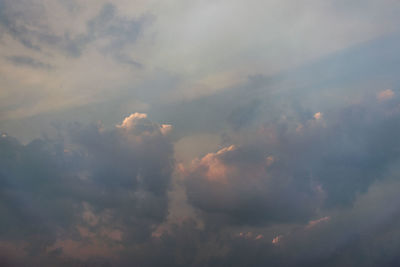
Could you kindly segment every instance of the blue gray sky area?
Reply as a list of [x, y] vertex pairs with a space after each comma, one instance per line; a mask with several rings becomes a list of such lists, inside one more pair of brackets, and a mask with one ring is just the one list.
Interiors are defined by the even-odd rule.
[[114, 0], [0, 0], [0, 266], [150, 266], [363, 266], [399, 266], [400, 232], [400, 75], [400, 30], [400, 2], [391, 0], [266, 0], [170, 0]]

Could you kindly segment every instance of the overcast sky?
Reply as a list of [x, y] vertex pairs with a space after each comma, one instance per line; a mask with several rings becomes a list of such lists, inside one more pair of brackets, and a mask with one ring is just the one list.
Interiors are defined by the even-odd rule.
[[400, 233], [400, 75], [400, 15], [400, 2], [394, 0], [115, 0], [0, 0], [0, 266], [7, 266], [363, 266], [400, 266]]

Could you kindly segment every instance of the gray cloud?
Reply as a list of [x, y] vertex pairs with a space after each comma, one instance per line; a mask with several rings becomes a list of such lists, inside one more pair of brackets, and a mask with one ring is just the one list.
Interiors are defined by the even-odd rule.
[[[161, 126], [150, 121], [142, 114], [135, 113], [115, 130], [103, 131], [95, 126], [88, 127], [79, 125], [71, 126], [69, 133], [60, 141], [36, 140], [26, 145], [20, 144], [16, 139], [3, 135], [0, 139], [0, 165], [1, 201], [0, 210], [4, 219], [1, 223], [1, 236], [3, 241], [15, 244], [21, 241], [26, 242], [25, 247], [32, 256], [31, 260], [40, 259], [47, 252], [60, 250], [62, 256], [68, 252], [68, 242], [76, 242], [80, 243], [93, 242], [95, 251], [97, 246], [121, 246], [147, 239], [158, 224], [165, 220], [167, 213], [167, 192], [173, 167], [172, 148]], [[80, 258], [78, 249], [77, 255], [71, 255]]]
[[10, 56], [12, 57], [7, 57], [6, 59], [18, 66], [25, 66], [38, 69], [44, 69], [48, 70], [53, 68], [53, 66], [47, 63], [42, 62], [30, 57], [24, 56]]
[[[24, 144], [9, 136], [0, 134], [0, 266], [342, 266], [399, 266], [399, 183], [398, 179], [400, 116], [399, 87], [399, 34], [390, 32], [398, 26], [396, 12], [399, 6], [391, 1], [299, 1], [196, 1], [190, 4], [186, 1], [117, 1], [105, 4], [97, 2], [24, 0], [20, 1], [0, 0], [0, 40], [5, 46], [2, 57], [9, 63], [25, 68], [2, 66], [1, 103], [0, 113], [4, 113], [1, 129], [12, 129], [13, 135], [29, 140], [43, 132], [43, 137]], [[157, 121], [165, 121], [175, 126], [172, 135], [170, 126], [152, 122], [144, 114], [134, 113], [115, 127], [115, 121], [134, 106], [134, 110], [146, 111]], [[138, 74], [125, 67], [143, 68]], [[104, 125], [86, 123], [102, 120]], [[48, 131], [50, 122], [57, 127]], [[42, 107], [39, 102], [49, 96]], [[79, 123], [64, 124], [77, 119]]]
[[[62, 141], [38, 140], [25, 146], [10, 137], [3, 137], [1, 154], [2, 210], [8, 219], [2, 222], [2, 239], [17, 245], [16, 240], [27, 240], [36, 246], [36, 250], [26, 250], [43, 257], [25, 256], [31, 262], [39, 261], [42, 265], [95, 266], [156, 266], [162, 264], [166, 266], [342, 266], [348, 264], [355, 266], [395, 266], [398, 261], [395, 251], [399, 247], [391, 241], [398, 228], [397, 167], [399, 156], [397, 137], [400, 130], [397, 120], [400, 111], [396, 91], [381, 99], [379, 90], [375, 95], [367, 95], [362, 101], [333, 109], [314, 111], [298, 106], [282, 105], [279, 101], [270, 110], [286, 111], [287, 116], [277, 116], [271, 120], [267, 119], [228, 133], [230, 142], [238, 144], [204, 156], [181, 170], [189, 202], [195, 209], [199, 217], [161, 226], [168, 214], [167, 196], [172, 168], [172, 146], [165, 134], [168, 127], [153, 123], [142, 114], [133, 114], [112, 130], [105, 130], [98, 126], [69, 125]], [[8, 256], [4, 261], [17, 262]], [[30, 229], [23, 223], [30, 220]], [[366, 253], [370, 250], [377, 251], [372, 255]], [[47, 254], [42, 254], [45, 248], [49, 248]], [[88, 257], [77, 258], [80, 253]]]
[[[87, 21], [86, 26], [86, 33], [74, 34], [70, 32], [58, 33], [53, 32], [47, 27], [43, 19], [47, 15], [45, 7], [39, 2], [27, 0], [17, 3], [13, 1], [3, 0], [0, 3], [0, 28], [4, 33], [8, 33], [26, 47], [34, 50], [41, 51], [47, 47], [60, 50], [73, 57], [79, 57], [88, 45], [101, 41], [106, 44], [97, 47], [102, 52], [110, 55], [119, 61], [139, 68], [141, 64], [132, 59], [128, 56], [121, 53], [121, 49], [130, 44], [134, 44], [139, 37], [145, 25], [149, 23], [152, 19], [150, 15], [143, 16], [139, 18], [128, 18], [118, 16], [115, 5], [109, 3], [105, 4], [96, 16]], [[70, 2], [63, 1], [69, 9], [77, 10], [77, 6]]]
[[[117, 15], [116, 7], [109, 3], [103, 6], [98, 15], [91, 19], [87, 23], [87, 32], [72, 39], [69, 35], [65, 35], [65, 40], [63, 48], [69, 53], [74, 56], [79, 56], [87, 45], [95, 41], [102, 40], [106, 40], [106, 44], [101, 46], [100, 49], [102, 52], [111, 54], [122, 62], [131, 64], [135, 61], [126, 56], [123, 56], [119, 51], [127, 44], [135, 43], [141, 32], [144, 25], [149, 22], [151, 18], [148, 16], [144, 16], [138, 19], [128, 19]], [[136, 63], [135, 66], [140, 66], [140, 63]]]
[[319, 211], [351, 205], [358, 194], [365, 193], [373, 182], [384, 178], [387, 168], [400, 157], [397, 138], [400, 133], [400, 126], [397, 122], [399, 114], [399, 102], [396, 97], [383, 102], [375, 97], [368, 97], [358, 104], [351, 104], [346, 107], [312, 113], [292, 106], [290, 110], [278, 101], [276, 111], [269, 116], [267, 120], [256, 128], [243, 129], [240, 133], [231, 132], [230, 141], [240, 146], [225, 148], [215, 153], [208, 154], [194, 162], [183, 172], [189, 202], [199, 209], [206, 220], [222, 220], [222, 225], [233, 223], [256, 225], [261, 223], [266, 225], [273, 222], [294, 222], [309, 219]]
[[[6, 32], [12, 36], [16, 39], [22, 44], [26, 47], [35, 50], [41, 50], [40, 46], [38, 45], [36, 40], [32, 39], [34, 35], [40, 35], [43, 30], [40, 24], [40, 18], [39, 14], [44, 11], [42, 7], [34, 3], [31, 5], [29, 5], [29, 1], [22, 1], [17, 3], [12, 1], [2, 0], [0, 3], [0, 23], [3, 33]], [[24, 7], [28, 5], [30, 7], [28, 12]], [[32, 25], [34, 29], [29, 29], [27, 25]]]
[[392, 179], [398, 169], [395, 165], [393, 174], [388, 174], [386, 181], [374, 184], [368, 193], [358, 197], [353, 206], [333, 211], [330, 216], [315, 219], [306, 224], [294, 225], [287, 227], [253, 228], [249, 231], [238, 228], [232, 228], [227, 225], [222, 229], [203, 229], [192, 220], [186, 220], [178, 225], [173, 225], [159, 237], [145, 244], [119, 263], [120, 266], [128, 266], [132, 263], [145, 266], [157, 266], [161, 264], [168, 266], [322, 266], [342, 266], [346, 265], [357, 266], [396, 266], [399, 261], [397, 250], [399, 245], [397, 241], [399, 223], [398, 186], [398, 181]]
[[240, 148], [230, 147], [221, 150], [214, 154], [207, 155], [184, 172], [188, 198], [190, 203], [202, 211], [207, 223], [225, 225], [230, 223], [234, 224], [255, 225], [268, 223], [304, 221], [315, 213], [324, 197], [318, 190], [317, 185], [304, 184], [298, 180], [303, 177], [298, 177], [289, 170], [285, 171], [288, 166], [283, 162], [275, 162], [276, 158], [260, 150], [246, 147]]

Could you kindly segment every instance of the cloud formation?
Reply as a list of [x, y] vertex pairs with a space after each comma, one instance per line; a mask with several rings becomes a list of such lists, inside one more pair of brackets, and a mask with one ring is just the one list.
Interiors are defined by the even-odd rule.
[[[96, 41], [104, 44], [97, 47], [105, 53], [110, 53], [117, 59], [124, 59], [123, 55], [119, 53], [124, 46], [131, 43], [135, 43], [144, 25], [149, 18], [143, 17], [138, 19], [132, 18], [119, 17], [116, 12], [116, 8], [113, 4], [109, 3], [104, 4], [97, 15], [87, 21], [85, 33], [71, 33], [69, 30], [61, 34], [52, 30], [45, 24], [44, 19], [49, 16], [48, 12], [49, 4], [41, 1], [25, 1], [18, 3], [7, 0], [1, 0], [0, 5], [1, 9], [0, 20], [1, 29], [6, 33], [10, 35], [27, 48], [38, 51], [45, 52], [44, 50], [49, 48], [53, 49], [57, 49], [66, 53], [71, 56], [76, 57], [80, 56], [86, 47], [90, 44]], [[123, 61], [140, 67], [140, 63], [135, 62], [131, 59], [127, 58]]]
[[183, 172], [189, 202], [204, 212], [207, 220], [222, 220], [222, 226], [228, 223], [254, 225], [261, 224], [283, 222], [301, 221], [313, 214], [319, 206], [323, 196], [316, 185], [299, 189], [295, 188], [296, 179], [283, 171], [284, 167], [280, 162], [273, 162], [274, 158], [254, 149], [238, 148], [232, 146], [222, 149], [215, 153], [211, 153], [193, 162], [189, 169]]
[[[40, 139], [24, 145], [5, 134], [1, 134], [1, 211], [5, 219], [1, 223], [2, 249], [9, 252], [1, 257], [4, 264], [22, 265], [35, 262], [44, 266], [60, 265], [151, 266], [243, 266], [247, 265], [304, 266], [342, 266], [349, 263], [354, 266], [377, 265], [391, 266], [399, 261], [394, 252], [398, 245], [388, 243], [392, 235], [397, 236], [398, 221], [397, 180], [399, 153], [397, 149], [399, 103], [396, 96], [382, 102], [373, 95], [368, 95], [360, 102], [341, 107], [306, 112], [300, 108], [284, 109], [290, 116], [280, 116], [279, 120], [254, 121], [254, 126], [225, 132], [228, 140], [236, 145], [225, 146], [201, 156], [188, 163], [174, 165], [172, 125], [154, 123], [143, 113], [133, 113], [109, 130], [100, 124], [85, 126], [75, 122], [59, 132], [58, 139]], [[171, 207], [171, 200], [181, 194], [178, 186], [182, 186], [188, 207], [194, 211], [186, 217], [176, 215]], [[365, 261], [366, 251], [372, 249], [378, 251], [372, 258], [376, 264]], [[171, 178], [174, 170], [181, 179]]]
[[[1, 150], [1, 196], [2, 228], [1, 235], [3, 241], [13, 244], [17, 241], [21, 241], [30, 255], [38, 255], [31, 260], [38, 260], [47, 253], [79, 258], [96, 257], [107, 257], [111, 252], [103, 255], [103, 251], [119, 251], [127, 244], [149, 238], [152, 231], [167, 217], [167, 193], [170, 183], [173, 166], [172, 147], [167, 137], [161, 133], [162, 126], [152, 122], [146, 118], [146, 114], [134, 113], [140, 119], [126, 128], [116, 128], [112, 130], [103, 130], [97, 126], [88, 126], [75, 125], [71, 127], [67, 136], [62, 140], [36, 140], [26, 145], [22, 145], [15, 139], [5, 135], [0, 138]], [[88, 241], [92, 245], [84, 245]]]
[[105, 266], [110, 267], [151, 266], [308, 266], [399, 266], [399, 159], [400, 111], [398, 70], [400, 66], [399, 3], [392, 0], [297, 0], [224, 0], [116, 1], [98, 0], [0, 0], [0, 266]]
[[[366, 100], [362, 103], [324, 112], [311, 113], [307, 119], [302, 120], [301, 116], [292, 118], [285, 117], [279, 121], [266, 121], [262, 127], [231, 134], [231, 141], [238, 142], [239, 146], [230, 146], [195, 160], [182, 172], [189, 202], [200, 211], [207, 221], [222, 220], [222, 226], [228, 223], [246, 225], [267, 225], [273, 222], [292, 223], [309, 220], [322, 210], [336, 208], [351, 205], [358, 194], [366, 192], [371, 184], [385, 177], [387, 170], [400, 155], [395, 148], [397, 143], [396, 135], [400, 134], [397, 119], [399, 115], [398, 100], [387, 103], [383, 103], [372, 98]], [[301, 110], [291, 110], [299, 115]]]
[[50, 70], [49, 69], [53, 68], [50, 64], [44, 63], [40, 61], [34, 59], [30, 57], [24, 56], [10, 56], [12, 57], [7, 57], [7, 61], [8, 60], [18, 66], [25, 66], [33, 68], [44, 69]]

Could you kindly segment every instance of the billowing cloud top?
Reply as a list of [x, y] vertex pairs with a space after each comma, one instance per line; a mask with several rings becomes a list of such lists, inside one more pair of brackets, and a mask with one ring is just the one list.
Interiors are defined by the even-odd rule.
[[172, 130], [172, 126], [167, 124], [158, 125], [153, 123], [147, 119], [147, 114], [143, 113], [134, 113], [124, 119], [122, 123], [115, 126], [132, 134], [137, 135], [165, 135]]

